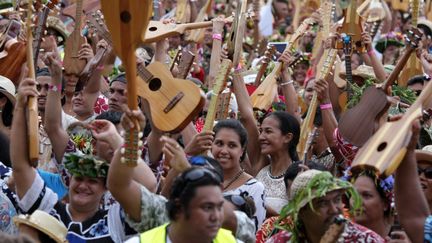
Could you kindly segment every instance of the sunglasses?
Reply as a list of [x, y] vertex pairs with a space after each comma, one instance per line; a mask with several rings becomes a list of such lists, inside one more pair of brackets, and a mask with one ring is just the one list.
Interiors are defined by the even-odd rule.
[[198, 168], [188, 171], [184, 174], [183, 173], [183, 178], [186, 184], [190, 182], [193, 182], [201, 179], [205, 177], [205, 176], [209, 176], [220, 183], [222, 183], [222, 178], [215, 173], [205, 168]]
[[429, 168], [423, 169], [419, 168], [417, 169], [418, 171], [418, 175], [421, 175], [423, 173], [427, 179], [432, 179], [432, 169], [431, 167]]
[[230, 201], [232, 203], [238, 208], [242, 208], [246, 203], [245, 199], [241, 196], [239, 195], [234, 195], [236, 194], [232, 195], [226, 196], [226, 199]]

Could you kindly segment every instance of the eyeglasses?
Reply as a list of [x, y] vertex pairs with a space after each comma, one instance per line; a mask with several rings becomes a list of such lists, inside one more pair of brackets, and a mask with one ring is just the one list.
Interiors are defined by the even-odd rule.
[[47, 92], [49, 89], [49, 84], [44, 84], [40, 85], [42, 84], [37, 84], [36, 87], [38, 92], [39, 90], [39, 93], [42, 89], [43, 87]]
[[192, 182], [196, 181], [206, 176], [209, 176], [220, 183], [222, 183], [222, 178], [220, 178], [220, 176], [206, 168], [197, 168], [188, 171], [184, 174], [183, 175], [183, 176], [185, 183]]
[[432, 179], [432, 168], [431, 167], [424, 169], [420, 168], [416, 169], [418, 170], [418, 174], [419, 176], [423, 173], [427, 179]]
[[191, 165], [202, 166], [207, 166], [213, 169], [214, 169], [213, 165], [210, 163], [208, 161], [205, 157], [201, 156], [193, 156], [188, 159], [191, 164]]

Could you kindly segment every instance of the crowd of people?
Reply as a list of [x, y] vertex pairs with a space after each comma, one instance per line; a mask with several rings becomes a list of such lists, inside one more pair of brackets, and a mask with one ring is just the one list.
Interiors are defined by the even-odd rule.
[[[16, 44], [29, 42], [26, 23], [30, 1], [0, 1], [0, 242], [165, 242], [169, 243], [290, 242], [432, 242], [432, 110], [430, 81], [432, 74], [432, 0], [405, 1], [273, 0], [224, 1], [220, 0], [141, 0], [144, 14], [152, 7], [150, 19], [170, 28], [176, 24], [210, 21], [209, 27], [171, 34], [154, 42], [143, 42], [135, 52], [140, 79], [148, 66], [159, 62], [161, 71], [171, 72], [176, 82], [193, 83], [203, 101], [197, 107], [198, 115], [188, 115], [187, 122], [175, 133], [164, 131], [152, 119], [156, 110], [149, 105], [151, 97], [139, 90], [138, 97], [131, 97], [128, 85], [130, 73], [113, 46], [121, 33], [101, 32], [93, 23], [104, 23], [101, 1], [115, 4], [121, 0], [51, 0], [36, 8], [40, 20], [49, 7], [45, 30], [39, 38], [40, 50], [34, 63], [35, 78], [31, 78], [28, 60], [16, 67], [20, 51]], [[373, 86], [384, 96], [386, 109], [369, 119], [381, 101], [372, 100], [351, 124], [346, 124], [348, 113], [366, 102], [362, 99]], [[37, 103], [38, 143], [32, 144], [29, 103]], [[419, 101], [422, 105], [415, 119], [409, 120], [408, 129], [399, 128], [384, 132], [379, 129], [413, 115]], [[86, 39], [74, 55], [67, 39], [77, 30]], [[386, 151], [387, 165], [368, 160], [368, 155]], [[65, 64], [72, 54], [73, 62], [86, 62], [78, 73]], [[371, 130], [367, 142], [359, 144], [353, 137], [367, 134], [365, 123], [370, 123]], [[257, 104], [256, 94], [262, 90], [272, 105]], [[131, 142], [139, 159], [125, 164]], [[236, 65], [223, 74], [227, 58]], [[40, 152], [36, 160], [30, 156], [31, 146]], [[138, 100], [138, 110], [129, 106], [131, 100]], [[181, 96], [167, 106], [181, 105]], [[385, 138], [377, 149], [370, 145]], [[18, 76], [11, 75], [12, 68], [19, 68]], [[394, 151], [392, 141], [402, 145]], [[130, 139], [131, 134], [138, 136], [135, 142]], [[49, 5], [58, 2], [58, 9]], [[193, 59], [185, 60], [188, 52]]]

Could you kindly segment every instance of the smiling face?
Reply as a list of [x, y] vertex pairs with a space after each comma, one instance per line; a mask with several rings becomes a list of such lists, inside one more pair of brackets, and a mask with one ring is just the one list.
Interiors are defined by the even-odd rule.
[[281, 150], [285, 150], [288, 151], [287, 146], [293, 134], [289, 133], [287, 135], [283, 135], [280, 129], [280, 123], [278, 119], [271, 115], [264, 119], [261, 125], [259, 139], [261, 147], [261, 153], [266, 154], [270, 154], [275, 153]]
[[307, 71], [309, 67], [306, 63], [302, 62], [301, 62], [296, 65], [295, 65], [293, 69], [293, 73], [292, 78], [302, 86], [306, 78]]
[[310, 79], [307, 83], [307, 84], [304, 91], [304, 100], [306, 105], [309, 105], [312, 99], [313, 95], [314, 86], [315, 82], [315, 79]]
[[212, 242], [220, 228], [221, 228], [224, 216], [223, 209], [224, 198], [223, 197], [221, 188], [218, 186], [211, 185], [207, 186], [203, 186], [196, 188], [195, 196], [191, 200], [188, 205], [188, 209], [180, 212], [178, 223], [182, 225], [188, 225], [187, 229], [193, 231], [188, 235], [194, 234], [196, 238], [197, 236], [204, 240], [201, 242]]
[[427, 200], [429, 205], [432, 205], [432, 178], [427, 178], [427, 177], [423, 171], [432, 171], [432, 163], [431, 163], [427, 161], [418, 161], [417, 165], [419, 170], [422, 171], [419, 176], [422, 189], [425, 196]]
[[357, 178], [354, 184], [353, 184], [355, 188], [359, 193], [362, 198], [362, 210], [361, 215], [356, 216], [355, 219], [356, 222], [362, 225], [368, 225], [374, 222], [377, 222], [384, 219], [384, 213], [387, 209], [386, 203], [381, 197], [375, 186], [374, 181], [370, 177], [366, 176], [361, 176]]
[[236, 133], [234, 129], [226, 128], [222, 128], [215, 134], [215, 138], [212, 147], [212, 153], [215, 159], [218, 160], [224, 170], [230, 169], [236, 167], [240, 167], [240, 159], [243, 153], [244, 149], [241, 145], [240, 140], [240, 136]]
[[77, 176], [73, 176], [70, 183], [69, 198], [71, 206], [78, 210], [83, 210], [87, 211], [88, 209], [97, 208], [104, 193], [105, 193], [106, 189], [103, 178], [94, 178]]

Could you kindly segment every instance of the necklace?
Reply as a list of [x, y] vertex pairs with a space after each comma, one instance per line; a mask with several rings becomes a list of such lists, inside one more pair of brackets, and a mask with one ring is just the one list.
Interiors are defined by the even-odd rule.
[[271, 172], [272, 170], [271, 164], [269, 167], [268, 174], [267, 172], [268, 176], [272, 179], [276, 179], [274, 180], [279, 179], [280, 179], [284, 177], [286, 173], [285, 171], [283, 174], [275, 176], [273, 176]]
[[224, 186], [223, 190], [225, 190], [230, 186], [243, 174], [244, 170], [245, 169], [241, 169], [229, 182], [226, 186]]

